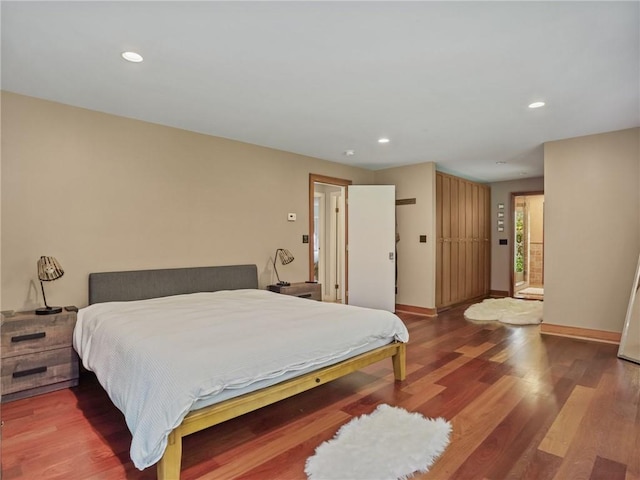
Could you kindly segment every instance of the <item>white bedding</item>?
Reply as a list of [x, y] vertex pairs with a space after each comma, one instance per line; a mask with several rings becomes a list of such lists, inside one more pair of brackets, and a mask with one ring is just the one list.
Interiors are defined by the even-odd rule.
[[95, 304], [79, 310], [74, 335], [74, 346], [87, 369], [94, 372], [114, 403], [124, 414], [133, 437], [130, 454], [136, 468], [143, 469], [157, 462], [163, 455], [169, 434], [192, 408], [218, 402], [217, 397], [229, 398], [232, 388], [243, 394], [254, 384], [258, 385], [321, 365], [331, 364], [349, 356], [395, 340], [408, 342], [408, 332], [399, 318], [390, 312], [306, 300], [261, 290], [235, 290], [174, 296], [140, 301]]

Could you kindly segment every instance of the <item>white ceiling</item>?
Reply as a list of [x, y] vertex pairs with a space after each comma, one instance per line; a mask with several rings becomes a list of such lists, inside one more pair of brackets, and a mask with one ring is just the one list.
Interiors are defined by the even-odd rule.
[[[4, 90], [371, 169], [434, 161], [440, 170], [487, 182], [543, 175], [543, 142], [547, 141], [640, 126], [640, 2], [201, 2], [1, 2], [1, 82]], [[138, 51], [146, 60], [140, 64], [126, 63], [119, 55], [126, 50]], [[547, 103], [542, 109], [530, 110], [526, 105], [539, 99]], [[384, 146], [376, 142], [382, 135], [392, 140]], [[354, 156], [343, 155], [348, 148], [356, 151]]]

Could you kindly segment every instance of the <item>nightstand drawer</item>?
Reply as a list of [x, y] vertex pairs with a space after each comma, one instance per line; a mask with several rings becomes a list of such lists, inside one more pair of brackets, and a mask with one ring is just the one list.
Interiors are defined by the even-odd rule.
[[1, 357], [5, 358], [47, 350], [71, 346], [73, 330], [75, 325], [75, 316], [67, 312], [55, 315], [28, 315], [19, 313], [10, 317], [3, 317], [1, 340]]
[[2, 395], [70, 380], [78, 379], [78, 360], [75, 351], [71, 348], [62, 348], [43, 352], [6, 358], [2, 361], [1, 372], [1, 379]]

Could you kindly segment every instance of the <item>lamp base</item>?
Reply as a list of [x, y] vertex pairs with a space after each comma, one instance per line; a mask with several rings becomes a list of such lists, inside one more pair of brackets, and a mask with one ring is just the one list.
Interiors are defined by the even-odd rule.
[[61, 313], [62, 311], [62, 307], [42, 307], [35, 310], [36, 315], [47, 315]]
[[276, 284], [280, 286], [289, 286], [291, 285], [290, 282], [280, 281]]

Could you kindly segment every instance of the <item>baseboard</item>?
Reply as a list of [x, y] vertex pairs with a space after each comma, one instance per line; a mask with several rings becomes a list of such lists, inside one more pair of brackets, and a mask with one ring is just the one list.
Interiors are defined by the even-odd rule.
[[509, 297], [509, 293], [508, 291], [490, 290], [489, 294], [490, 296], [491, 297]]
[[395, 307], [396, 312], [402, 312], [415, 314], [433, 317], [437, 316], [437, 309], [433, 308], [422, 307], [407, 305], [400, 304], [396, 304]]
[[481, 302], [490, 297], [486, 294], [480, 296], [466, 299], [462, 301], [447, 305], [436, 306], [437, 311], [442, 312], [458, 307], [467, 305], [466, 306], [476, 303]]
[[540, 326], [540, 332], [543, 334], [568, 337], [614, 344], [619, 344], [621, 339], [621, 333], [576, 327], [542, 323]]

